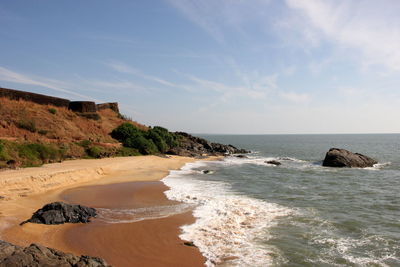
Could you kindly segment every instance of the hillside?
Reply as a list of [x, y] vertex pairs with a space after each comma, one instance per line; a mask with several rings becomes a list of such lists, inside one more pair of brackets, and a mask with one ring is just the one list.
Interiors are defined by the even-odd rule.
[[[82, 113], [74, 112], [64, 107], [58, 107], [51, 105], [43, 105], [23, 100], [13, 100], [2, 97], [0, 101], [0, 167], [7, 167], [7, 162], [12, 165], [25, 166], [33, 166], [48, 162], [58, 161], [70, 158], [111, 156], [119, 153], [121, 148], [120, 144], [110, 136], [110, 132], [115, 128], [124, 122], [128, 122], [141, 129], [147, 129], [147, 127], [138, 123], [123, 119], [121, 115], [110, 109], [103, 109], [96, 112], [98, 113]], [[36, 150], [48, 150], [43, 153], [54, 154], [49, 159], [45, 159], [44, 155], [34, 155], [42, 152]], [[43, 145], [40, 147], [33, 147], [32, 143]], [[37, 151], [26, 151], [32, 149]]]
[[127, 119], [119, 113], [118, 103], [105, 103], [99, 104], [89, 101], [76, 101], [0, 87], [0, 168], [9, 168], [39, 166], [45, 163], [58, 162], [66, 159], [83, 158], [94, 158], [156, 154], [169, 154], [193, 157], [202, 157], [212, 155], [222, 155], [238, 153], [247, 153], [248, 151], [229, 145], [215, 143], [181, 132], [173, 133], [162, 127], [149, 127]]

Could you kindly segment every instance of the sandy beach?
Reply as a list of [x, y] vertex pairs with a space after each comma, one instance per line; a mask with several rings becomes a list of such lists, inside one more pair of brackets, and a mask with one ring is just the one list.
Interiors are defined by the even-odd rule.
[[95, 160], [78, 160], [46, 165], [42, 167], [0, 172], [0, 232], [0, 238], [16, 244], [25, 246], [31, 243], [38, 243], [67, 252], [100, 257], [115, 266], [204, 266], [205, 259], [196, 248], [183, 245], [183, 241], [179, 239], [180, 226], [195, 221], [189, 208], [182, 213], [162, 215], [156, 213], [149, 218], [144, 211], [144, 218], [125, 218], [124, 223], [111, 223], [96, 217], [90, 224], [47, 225], [27, 224], [19, 226], [20, 222], [30, 217], [33, 212], [47, 203], [60, 200], [71, 203], [76, 203], [109, 210], [145, 209], [157, 207], [162, 210], [163, 206], [168, 207], [180, 204], [176, 202], [168, 200], [163, 193], [167, 188], [160, 180], [172, 170], [181, 168], [185, 163], [194, 162], [194, 158], [176, 157], [165, 158], [154, 156], [139, 156], [141, 157], [110, 158]]

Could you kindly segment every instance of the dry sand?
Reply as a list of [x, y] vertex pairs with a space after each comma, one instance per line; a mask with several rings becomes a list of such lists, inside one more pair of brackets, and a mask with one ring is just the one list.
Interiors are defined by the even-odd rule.
[[[69, 224], [53, 226], [31, 224], [17, 225], [22, 221], [30, 217], [33, 212], [47, 203], [60, 200], [96, 207], [121, 208], [135, 208], [176, 204], [166, 198], [163, 192], [168, 188], [161, 182], [149, 182], [158, 181], [167, 175], [170, 170], [179, 169], [186, 163], [195, 161], [191, 158], [177, 157], [164, 158], [155, 156], [142, 156], [138, 157], [114, 158], [95, 160], [78, 160], [46, 165], [42, 167], [0, 172], [0, 204], [0, 238], [16, 244], [25, 246], [34, 242], [75, 254], [83, 254], [105, 258], [107, 262], [116, 266], [203, 266], [204, 259], [197, 249], [183, 245], [183, 241], [178, 238], [180, 225], [192, 223], [194, 219], [190, 212], [157, 219], [153, 219], [130, 223], [107, 224], [94, 218], [93, 223], [73, 225]], [[146, 182], [132, 183], [134, 181], [148, 181]]]

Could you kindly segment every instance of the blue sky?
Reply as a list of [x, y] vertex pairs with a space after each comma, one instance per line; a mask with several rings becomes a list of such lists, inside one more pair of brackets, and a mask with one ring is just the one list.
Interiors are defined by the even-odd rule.
[[45, 1], [3, 0], [0, 5], [0, 86], [63, 97], [73, 100], [94, 100], [98, 102], [119, 102], [123, 113], [144, 124], [165, 126], [171, 130], [180, 130], [195, 133], [273, 134], [280, 133], [400, 133], [400, 0], [251, 0], [181, 0], [125, 1], [93, 0], [79, 1], [49, 0]]

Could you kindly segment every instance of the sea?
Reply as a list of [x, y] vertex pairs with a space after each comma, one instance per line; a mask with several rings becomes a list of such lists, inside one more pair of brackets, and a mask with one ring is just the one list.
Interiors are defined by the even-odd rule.
[[[196, 220], [194, 224], [182, 226], [180, 237], [184, 240], [193, 242], [207, 259], [206, 266], [400, 266], [400, 134], [375, 134], [329, 135], [201, 135], [209, 141], [228, 144], [251, 150], [246, 159], [233, 156], [226, 157], [220, 161], [201, 161], [185, 165], [181, 170], [173, 171], [162, 181], [171, 188], [164, 193], [170, 199], [180, 201], [192, 207]], [[337, 168], [323, 167], [322, 162], [327, 151], [333, 147], [346, 149], [354, 152], [358, 152], [376, 159], [379, 163], [369, 168]], [[282, 163], [279, 167], [265, 162], [271, 160], [276, 160]]]

